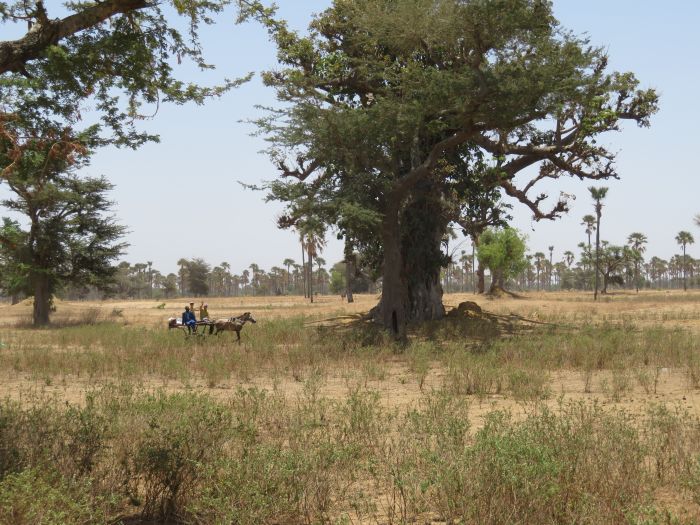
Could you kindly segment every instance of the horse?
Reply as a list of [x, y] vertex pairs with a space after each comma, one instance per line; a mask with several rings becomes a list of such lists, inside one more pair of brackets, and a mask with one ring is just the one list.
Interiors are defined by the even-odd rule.
[[257, 322], [251, 314], [250, 312], [246, 312], [238, 317], [232, 317], [228, 319], [218, 319], [214, 321], [214, 325], [216, 328], [216, 335], [218, 336], [221, 331], [235, 331], [237, 336], [237, 341], [240, 343], [241, 338], [240, 333], [246, 322], [256, 323]]

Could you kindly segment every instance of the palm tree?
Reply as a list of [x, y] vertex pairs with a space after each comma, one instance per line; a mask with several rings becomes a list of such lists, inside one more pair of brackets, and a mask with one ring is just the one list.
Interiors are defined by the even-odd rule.
[[317, 271], [317, 282], [319, 286], [320, 290], [319, 290], [323, 295], [324, 291], [322, 285], [321, 275], [321, 271], [326, 262], [324, 258], [317, 256], [314, 262], [318, 268]]
[[231, 296], [231, 290], [233, 282], [232, 276], [230, 272], [231, 266], [230, 264], [224, 261], [220, 265], [224, 272], [225, 288], [225, 296]]
[[184, 296], [185, 290], [185, 284], [187, 276], [187, 270], [189, 263], [189, 261], [181, 257], [177, 262], [179, 268], [178, 273], [178, 277], [180, 289], [180, 294]]
[[568, 268], [570, 269], [575, 259], [575, 257], [574, 253], [568, 250], [564, 252], [564, 259]]
[[683, 261], [682, 266], [684, 291], [687, 291], [686, 268], [687, 267], [686, 260], [686, 248], [687, 244], [693, 244], [694, 240], [693, 235], [686, 231], [681, 231], [675, 238], [677, 243], [682, 246], [683, 252]]
[[[473, 258], [471, 255], [467, 254], [465, 250], [462, 250], [461, 253], [460, 261], [462, 264], [462, 271], [464, 277], [468, 272], [468, 268], [471, 268], [473, 265]], [[463, 278], [462, 289], [463, 292], [466, 291], [466, 278]], [[473, 273], [471, 273], [472, 281], [473, 286]]]
[[152, 261], [147, 261], [148, 270], [149, 292], [149, 298], [152, 298], [153, 294], [153, 267], [152, 269], [153, 264]]
[[290, 291], [291, 287], [291, 280], [290, 267], [294, 265], [295, 265], [295, 261], [293, 259], [289, 258], [285, 258], [283, 262], [283, 266], [285, 266], [287, 270], [287, 288], [288, 292]]
[[596, 231], [596, 218], [592, 215], [587, 214], [582, 218], [582, 222], [581, 224], [586, 226], [585, 233], [587, 234], [588, 242], [588, 247], [589, 253], [591, 250], [591, 236], [594, 231]]
[[325, 238], [325, 233], [321, 224], [309, 223], [305, 226], [308, 272], [309, 299], [313, 304], [313, 281], [312, 277], [313, 271], [313, 260], [320, 254], [326, 243]]
[[551, 292], [552, 284], [552, 273], [553, 265], [552, 261], [553, 257], [553, 252], [554, 246], [549, 246], [548, 249], [550, 254], [549, 263], [549, 268], [548, 287]]
[[634, 232], [628, 236], [627, 242], [631, 249], [638, 255], [635, 259], [635, 272], [634, 276], [636, 290], [637, 294], [639, 290], [639, 264], [643, 260], [641, 256], [646, 250], [645, 246], [648, 241], [646, 236], [642, 233]]
[[542, 252], [536, 252], [534, 255], [535, 262], [535, 266], [537, 271], [537, 277], [536, 281], [537, 287], [537, 291], [541, 290], [540, 289], [540, 273], [542, 269], [544, 261], [546, 261], [546, 255]]
[[596, 263], [594, 285], [594, 300], [597, 300], [599, 280], [600, 264], [600, 259], [599, 255], [600, 249], [600, 223], [602, 211], [602, 200], [605, 198], [608, 191], [608, 187], [602, 187], [598, 188], [592, 187], [588, 187], [591, 195], [595, 202], [596, 222]]
[[654, 256], [650, 260], [648, 265], [650, 278], [659, 287], [663, 284], [662, 280], [667, 271], [668, 263], [664, 260], [658, 257]]
[[241, 274], [241, 283], [243, 286], [243, 295], [246, 295], [246, 290], [248, 285], [250, 281], [250, 273], [248, 269], [244, 269]]
[[304, 297], [308, 296], [307, 276], [306, 257], [306, 248], [305, 235], [304, 231], [297, 226], [297, 228], [299, 235], [300, 245], [301, 243], [302, 262], [301, 266], [303, 271], [302, 275], [303, 279], [303, 283]]
[[251, 271], [251, 284], [253, 288], [254, 295], [257, 295], [260, 284], [261, 271], [259, 266], [255, 263], [250, 263], [249, 267]]

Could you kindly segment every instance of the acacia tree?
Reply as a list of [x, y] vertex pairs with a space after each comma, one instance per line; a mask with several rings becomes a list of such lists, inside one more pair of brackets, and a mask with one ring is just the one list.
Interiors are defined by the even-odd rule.
[[493, 294], [499, 291], [504, 291], [507, 280], [517, 275], [525, 269], [527, 265], [525, 254], [526, 247], [525, 240], [515, 229], [506, 227], [500, 230], [489, 228], [482, 234], [481, 243], [478, 249], [477, 256], [482, 263], [491, 270], [492, 280], [489, 293]]
[[106, 195], [112, 187], [104, 178], [80, 177], [75, 172], [88, 164], [91, 145], [95, 143], [95, 128], [74, 136], [69, 129], [44, 127], [39, 134], [20, 121], [6, 122], [0, 137], [0, 165], [6, 166], [2, 173], [4, 182], [13, 195], [0, 203], [5, 208], [24, 217], [28, 227], [22, 227], [19, 222], [5, 218], [0, 234], [0, 249], [2, 253], [3, 273], [11, 277], [8, 291], [13, 294], [19, 291], [34, 296], [33, 321], [35, 326], [48, 325], [53, 295], [65, 285], [105, 288], [109, 286], [116, 271], [112, 263], [122, 252], [126, 245], [116, 241], [124, 234], [124, 228], [116, 223], [109, 213], [111, 204]]
[[[566, 174], [581, 178], [602, 179], [616, 175], [613, 166], [614, 155], [599, 145], [594, 138], [607, 131], [617, 130], [621, 120], [632, 119], [645, 126], [658, 101], [654, 90], [639, 91], [633, 74], [606, 73], [607, 60], [604, 51], [562, 29], [553, 16], [550, 3], [539, 0], [487, 1], [425, 0], [398, 2], [387, 0], [360, 0], [353, 2], [337, 1], [312, 22], [310, 35], [301, 38], [283, 24], [264, 19], [277, 44], [282, 69], [264, 75], [265, 84], [274, 87], [283, 106], [258, 123], [271, 141], [271, 154], [275, 160], [297, 159], [297, 168], [280, 161], [282, 177], [294, 177], [312, 192], [333, 192], [337, 206], [347, 203], [368, 208], [380, 218], [371, 235], [381, 243], [382, 296], [374, 317], [401, 339], [405, 337], [407, 321], [442, 317], [443, 311], [439, 278], [440, 268], [445, 262], [439, 246], [448, 223], [443, 207], [446, 173], [439, 164], [458, 148], [470, 146], [486, 157], [493, 169], [484, 174], [485, 185], [496, 187], [530, 207], [536, 219], [555, 219], [568, 209], [564, 195], [548, 210], [543, 210], [546, 195], [531, 196], [531, 189], [544, 179], [556, 179]], [[522, 187], [516, 186], [514, 175], [533, 165], [540, 165], [540, 173]], [[360, 177], [368, 190], [358, 196], [353, 179]], [[377, 192], [374, 201], [366, 196]]]
[[[0, 182], [17, 196], [4, 204], [29, 215], [43, 209], [41, 228], [46, 228], [50, 216], [53, 232], [71, 231], [73, 215], [67, 211], [83, 205], [87, 211], [78, 213], [77, 223], [89, 214], [94, 220], [91, 228], [104, 228], [104, 249], [118, 232], [109, 233], [106, 224], [98, 226], [100, 212], [108, 209], [105, 193], [111, 186], [102, 179], [80, 179], [75, 175], [73, 161], [79, 156], [83, 162], [94, 148], [108, 144], [135, 147], [158, 137], [138, 129], [134, 123], [156, 112], [162, 102], [204, 102], [207, 98], [220, 95], [247, 79], [223, 80], [219, 86], [205, 87], [176, 79], [174, 64], [186, 60], [203, 69], [212, 68], [204, 59], [198, 36], [200, 24], [212, 22], [211, 15], [222, 10], [231, 0], [173, 0], [169, 2], [153, 2], [145, 0], [107, 0], [99, 2], [64, 2], [64, 18], [56, 17], [43, 0], [12, 0], [0, 2], [0, 27], [20, 24], [29, 26], [27, 32], [15, 40], [0, 41]], [[59, 286], [50, 279], [33, 287], [35, 298], [35, 324], [48, 323], [47, 295]], [[24, 273], [26, 257], [15, 250], [15, 245], [0, 238], [5, 255], [4, 265], [15, 265], [12, 275]], [[61, 259], [66, 252], [61, 242], [43, 244], [43, 250], [57, 250], [41, 254], [41, 261]], [[75, 132], [87, 108], [102, 125], [85, 132]], [[167, 3], [186, 21], [187, 32], [180, 31], [181, 21], [165, 13]], [[28, 272], [31, 281], [38, 283], [49, 269]], [[41, 158], [47, 160], [41, 171], [31, 164]], [[26, 186], [31, 181], [48, 181], [46, 186]], [[30, 232], [40, 228], [30, 220]], [[84, 225], [77, 233], [89, 234]], [[48, 187], [56, 193], [48, 197]], [[54, 213], [61, 204], [64, 211]], [[93, 276], [100, 274], [96, 265]], [[110, 258], [104, 253], [103, 263]], [[85, 283], [91, 282], [86, 274]]]
[[600, 261], [600, 223], [602, 212], [602, 201], [606, 196], [608, 189], [607, 187], [602, 187], [598, 188], [592, 187], [588, 187], [589, 191], [595, 202], [594, 206], [596, 214], [596, 248], [595, 265], [594, 288], [594, 300], [597, 300], [599, 285]]
[[694, 239], [691, 233], [686, 231], [680, 231], [675, 238], [677, 243], [682, 246], [683, 254], [682, 273], [683, 271], [683, 283], [684, 291], [687, 291], [687, 281], [686, 274], [687, 270], [687, 266], [686, 245], [694, 243]]
[[628, 263], [636, 257], [636, 253], [630, 248], [626, 246], [613, 246], [604, 241], [599, 254], [596, 255], [600, 265], [600, 273], [603, 278], [603, 284], [601, 294], [608, 294], [608, 285], [613, 284], [623, 285], [624, 281], [621, 272]]
[[[152, 115], [163, 102], [185, 103], [191, 101], [201, 103], [210, 97], [220, 95], [249, 78], [222, 81], [219, 86], [205, 87], [182, 81], [175, 77], [174, 63], [189, 61], [201, 69], [213, 68], [204, 59], [198, 34], [200, 25], [212, 23], [211, 15], [222, 11], [232, 0], [173, 0], [169, 2], [153, 2], [146, 0], [109, 0], [101, 2], [66, 2], [64, 6], [65, 17], [59, 18], [50, 13], [42, 0], [13, 0], [0, 3], [0, 25], [27, 24], [29, 28], [26, 34], [15, 40], [0, 41], [0, 77], [2, 81], [2, 102], [0, 114], [21, 116], [29, 122], [45, 116], [72, 124], [79, 120], [87, 105], [95, 110], [112, 142], [133, 147], [158, 137], [137, 130], [134, 122], [146, 115]], [[185, 34], [179, 29], [180, 23], [176, 18], [163, 12], [167, 4], [171, 4], [175, 13], [184, 19], [188, 29]]]
[[[484, 184], [484, 179], [490, 169], [480, 159], [470, 163], [470, 159], [463, 156], [456, 156], [450, 164], [450, 169], [454, 174], [450, 179], [447, 194], [456, 211], [454, 221], [461, 227], [463, 234], [471, 239], [473, 250], [478, 249], [481, 234], [488, 228], [504, 228], [512, 218], [508, 212], [512, 207], [510, 204], [503, 202], [500, 188], [490, 187]], [[478, 265], [476, 272], [476, 285], [475, 292], [481, 294], [485, 292], [484, 264], [477, 257]]]
[[647, 238], [643, 233], [633, 232], [628, 237], [627, 242], [629, 247], [635, 252], [636, 256], [634, 259], [634, 277], [636, 292], [639, 293], [639, 266], [643, 261], [642, 254], [646, 251]]

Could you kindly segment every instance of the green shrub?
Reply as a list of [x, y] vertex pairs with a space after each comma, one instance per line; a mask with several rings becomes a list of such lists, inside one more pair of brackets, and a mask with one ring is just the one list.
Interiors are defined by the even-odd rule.
[[108, 517], [114, 509], [103, 499], [92, 494], [92, 488], [89, 479], [71, 480], [61, 477], [58, 473], [36, 469], [28, 469], [21, 472], [10, 474], [0, 481], [0, 524], [13, 525], [59, 525], [106, 524], [113, 521]]

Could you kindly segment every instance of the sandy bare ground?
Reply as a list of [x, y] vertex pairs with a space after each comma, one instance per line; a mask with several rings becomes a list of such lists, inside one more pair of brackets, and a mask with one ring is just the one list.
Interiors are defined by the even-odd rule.
[[[613, 321], [630, 320], [634, 322], [684, 326], [693, 329], [700, 329], [700, 291], [672, 291], [618, 292], [601, 297], [598, 302], [593, 302], [591, 293], [569, 292], [527, 292], [517, 298], [507, 297], [493, 299], [468, 293], [445, 294], [444, 303], [449, 309], [464, 301], [474, 301], [486, 310], [498, 313], [508, 313], [560, 321]], [[313, 304], [298, 296], [205, 298], [211, 317], [227, 317], [249, 311], [261, 319], [289, 317], [302, 315], [315, 319], [368, 312], [377, 303], [379, 295], [355, 295], [355, 302], [349, 305], [337, 296], [317, 296]], [[76, 322], [87, 316], [95, 315], [102, 319], [124, 320], [129, 323], [151, 326], [161, 326], [169, 317], [180, 316], [187, 302], [194, 301], [197, 309], [202, 299], [160, 300], [57, 301], [53, 321], [58, 324], [71, 321]], [[16, 305], [0, 304], [0, 326], [13, 326], [31, 323], [31, 299]]]
[[[589, 294], [561, 292], [525, 294], [519, 298], [490, 299], [469, 294], [447, 294], [444, 302], [449, 309], [464, 301], [475, 301], [487, 311], [503, 314], [516, 314], [532, 319], [566, 324], [571, 327], [584, 322], [633, 322], [639, 325], [678, 327], [700, 333], [700, 291], [646, 291], [639, 294], [627, 292], [605, 296], [595, 304]], [[339, 364], [322, 377], [321, 393], [331, 398], [341, 399], [359, 383], [379, 392], [386, 406], [403, 407], [416, 403], [426, 391], [444, 386], [445, 371], [442, 364], [433, 363], [421, 391], [416, 377], [402, 357], [381, 359], [373, 375], [379, 378], [367, 379], [367, 374], [353, 368], [356, 364]], [[377, 301], [377, 295], [357, 295], [355, 303], [349, 305], [336, 296], [319, 296], [312, 305], [301, 297], [206, 298], [212, 317], [224, 317], [250, 311], [261, 321], [302, 315], [308, 317], [310, 325], [317, 321], [367, 312]], [[167, 317], [180, 315], [186, 300], [163, 302], [149, 300], [84, 302], [58, 301], [53, 319], [56, 324], [79, 321], [84, 318], [110, 319], [136, 326], [165, 328]], [[633, 411], [653, 401], [681, 403], [700, 415], [700, 393], [691, 387], [685, 371], [664, 369], [660, 373], [657, 394], [647, 394], [632, 377], [635, 387], [617, 403]], [[210, 389], [204, 380], [191, 380], [187, 384], [155, 378], [144, 380], [144, 387], [170, 390], [193, 389], [206, 391], [215, 396], [226, 396], [240, 387], [254, 386], [267, 389], [276, 389], [290, 396], [300, 395], [305, 379], [286, 375], [272, 378], [267, 372], [244, 383], [237, 380], [222, 381]], [[9, 370], [1, 370], [0, 396], [17, 397], [25, 389], [40, 389], [54, 393], [72, 401], [80, 401], [87, 390], [93, 389], [105, 381], [66, 377], [44, 382]], [[551, 404], [560, 399], [599, 399], [603, 403], [613, 404], [605, 391], [606, 371], [593, 375], [589, 394], [584, 392], [584, 380], [581, 373], [563, 370], [550, 373]], [[20, 338], [31, 315], [31, 302], [27, 301], [14, 306], [0, 305], [0, 340]], [[498, 408], [520, 409], [523, 405], [501, 395], [495, 395], [473, 402], [474, 412], [483, 412]], [[236, 348], [231, 351], [247, 351]]]

